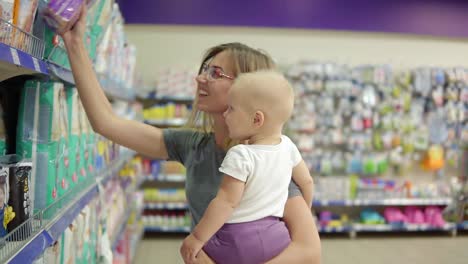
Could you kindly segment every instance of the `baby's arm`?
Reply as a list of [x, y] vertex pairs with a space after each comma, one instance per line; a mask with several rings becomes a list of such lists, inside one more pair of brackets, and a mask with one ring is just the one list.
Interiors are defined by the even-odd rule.
[[200, 221], [193, 231], [194, 236], [205, 243], [224, 225], [240, 202], [245, 188], [245, 183], [228, 175], [224, 175], [221, 185], [216, 197], [211, 201], [201, 220]]
[[313, 192], [313, 180], [310, 174], [307, 166], [304, 161], [305, 160], [301, 160], [293, 169], [292, 174], [292, 178], [297, 185], [298, 185], [305, 200], [308, 206], [312, 206]]
[[234, 209], [238, 206], [244, 191], [245, 183], [226, 174], [223, 178], [220, 188], [217, 195], [210, 203], [202, 218], [193, 231], [184, 241], [180, 250], [180, 251], [185, 263], [196, 263], [198, 254], [209, 239], [219, 230], [232, 214]]

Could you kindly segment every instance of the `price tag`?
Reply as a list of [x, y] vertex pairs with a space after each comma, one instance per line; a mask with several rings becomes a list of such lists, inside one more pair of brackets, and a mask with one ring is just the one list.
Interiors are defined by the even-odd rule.
[[34, 57], [32, 57], [34, 66], [34, 69], [39, 72], [41, 72], [41, 69], [39, 65], [38, 59]]
[[20, 65], [20, 61], [17, 50], [13, 48], [10, 48], [11, 55], [13, 60], [14, 64], [19, 65]]

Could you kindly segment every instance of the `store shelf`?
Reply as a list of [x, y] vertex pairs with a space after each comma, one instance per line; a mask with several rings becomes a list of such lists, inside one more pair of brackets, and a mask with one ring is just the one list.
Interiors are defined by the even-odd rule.
[[99, 79], [102, 88], [106, 95], [111, 98], [120, 100], [129, 101], [135, 101], [136, 97], [134, 90], [126, 88], [125, 88], [123, 84], [121, 84], [114, 80], [100, 76]]
[[[88, 181], [83, 182], [81, 187], [77, 187], [77, 192], [71, 192], [64, 196], [45, 210], [38, 213], [32, 218], [10, 233], [5, 239], [7, 240], [20, 240], [19, 238], [25, 234], [30, 234], [29, 238], [23, 237], [21, 243], [13, 243], [7, 242], [5, 246], [0, 249], [0, 263], [31, 263], [38, 256], [42, 254], [44, 250], [60, 238], [64, 231], [69, 226], [82, 210], [99, 192], [99, 185], [109, 180], [135, 153], [129, 152], [122, 155], [118, 160], [113, 162], [104, 172], [99, 173], [94, 177], [89, 177]], [[67, 206], [62, 205], [67, 204]]]
[[187, 120], [186, 118], [173, 118], [171, 119], [164, 119], [146, 120], [144, 121], [146, 124], [163, 127], [173, 127], [182, 126], [186, 124]]
[[46, 63], [40, 59], [32, 55], [15, 48], [3, 43], [0, 43], [0, 81], [16, 76], [23, 75], [48, 75], [48, 67]]
[[330, 206], [405, 206], [414, 205], [418, 206], [431, 205], [446, 205], [451, 204], [452, 200], [451, 198], [423, 198], [419, 199], [413, 198], [409, 199], [401, 198], [397, 198], [393, 199], [384, 199], [380, 200], [368, 199], [361, 199], [339, 200], [317, 200], [313, 202], [313, 206], [317, 207]]
[[[43, 60], [44, 50], [44, 42], [36, 37], [20, 29], [4, 20], [0, 18], [0, 27], [8, 30], [2, 33], [5, 40], [15, 40], [14, 47], [0, 41], [0, 81], [16, 76], [23, 75], [40, 75], [58, 79], [69, 84], [74, 85], [74, 80], [72, 72], [68, 69], [47, 60]], [[132, 89], [124, 89], [122, 85], [108, 78], [99, 77], [100, 81], [104, 91], [108, 97], [114, 98], [119, 100], [134, 101], [136, 96]], [[17, 46], [22, 49], [14, 48]]]
[[455, 229], [455, 224], [451, 223], [447, 223], [444, 227], [433, 227], [426, 225], [414, 225], [410, 224], [402, 225], [390, 225], [386, 224], [380, 225], [375, 225], [353, 224], [353, 230], [357, 232], [420, 232], [443, 231], [451, 231]]
[[164, 101], [183, 102], [193, 102], [194, 98], [191, 96], [187, 96], [169, 95], [165, 95], [159, 96], [161, 95], [156, 95], [153, 93], [148, 96], [149, 97], [143, 98], [138, 98], [141, 100], [145, 100]]
[[185, 182], [186, 177], [185, 174], [161, 174], [163, 175], [159, 175], [156, 177], [152, 175], [150, 175], [145, 177], [146, 181], [163, 182]]
[[321, 233], [348, 233], [352, 231], [352, 228], [348, 226], [345, 226], [341, 227], [321, 227], [317, 230]]
[[468, 231], [468, 221], [466, 221], [457, 225], [457, 229], [463, 231]]
[[188, 207], [187, 203], [181, 202], [169, 202], [165, 203], [149, 202], [145, 202], [145, 209], [148, 210], [186, 210], [189, 208]]
[[153, 227], [145, 226], [145, 232], [150, 232], [167, 233], [190, 233], [190, 227]]

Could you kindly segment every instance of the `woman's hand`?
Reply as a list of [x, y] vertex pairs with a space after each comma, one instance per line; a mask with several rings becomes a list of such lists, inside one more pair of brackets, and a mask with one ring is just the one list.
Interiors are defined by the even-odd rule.
[[80, 14], [78, 19], [72, 27], [71, 29], [61, 34], [61, 36], [67, 46], [70, 43], [79, 42], [83, 42], [84, 34], [85, 36], [86, 26], [87, 8], [86, 3], [84, 3], [81, 8]]
[[184, 260], [185, 264], [192, 264], [196, 263], [198, 254], [202, 249], [204, 245], [204, 242], [198, 239], [192, 234], [190, 234], [183, 242], [183, 243], [180, 250], [181, 255]]

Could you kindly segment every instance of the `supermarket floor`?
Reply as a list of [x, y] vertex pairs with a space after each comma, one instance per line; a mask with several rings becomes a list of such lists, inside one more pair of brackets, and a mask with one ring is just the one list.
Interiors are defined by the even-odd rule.
[[[345, 237], [326, 237], [322, 238], [322, 249], [323, 259], [322, 264], [392, 264], [396, 263], [401, 264], [468, 264], [468, 235], [460, 235], [453, 238], [448, 235], [438, 236], [406, 236], [364, 237], [359, 236], [357, 239], [352, 240]], [[137, 253], [135, 264], [176, 264], [183, 263], [178, 253], [183, 236], [171, 237], [162, 237], [152, 236], [141, 241]]]

